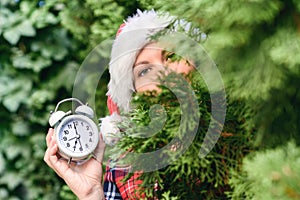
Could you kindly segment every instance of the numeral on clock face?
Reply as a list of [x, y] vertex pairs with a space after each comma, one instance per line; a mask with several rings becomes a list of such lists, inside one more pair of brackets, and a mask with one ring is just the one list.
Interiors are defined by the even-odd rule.
[[88, 151], [91, 146], [91, 145], [94, 140], [94, 134], [90, 125], [90, 124], [84, 121], [76, 120], [77, 121], [72, 121], [70, 120], [62, 126], [60, 138], [60, 142], [67, 148], [72, 152], [76, 152], [81, 153], [87, 151]]

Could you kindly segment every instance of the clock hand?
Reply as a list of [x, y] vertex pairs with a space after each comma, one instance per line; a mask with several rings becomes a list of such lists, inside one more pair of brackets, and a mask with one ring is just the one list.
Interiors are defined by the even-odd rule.
[[80, 139], [79, 140], [80, 136], [78, 139], [81, 149], [82, 149], [82, 147]]
[[77, 143], [77, 137], [74, 145], [74, 151], [75, 151]]
[[77, 129], [75, 123], [76, 122], [73, 122], [75, 131], [77, 136], [78, 135], [79, 135], [77, 131]]
[[72, 140], [79, 137], [76, 137], [78, 136], [74, 137], [68, 140], [68, 141]]
[[[74, 151], [75, 151], [78, 140], [80, 136], [77, 131], [77, 129], [75, 123], [76, 122], [73, 122], [74, 128], [77, 136], [74, 138], [76, 138], [74, 146]], [[72, 139], [74, 139], [73, 137]]]

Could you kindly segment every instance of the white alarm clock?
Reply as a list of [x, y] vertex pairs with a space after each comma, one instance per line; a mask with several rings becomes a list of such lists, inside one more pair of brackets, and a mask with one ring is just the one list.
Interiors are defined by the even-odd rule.
[[[79, 100], [75, 98], [70, 98], [62, 100], [58, 103], [55, 109], [51, 114], [49, 118], [49, 123], [51, 127], [54, 127], [55, 136], [59, 150], [58, 152], [63, 158], [67, 159], [70, 164], [71, 161], [80, 162], [89, 159], [92, 155], [98, 144], [99, 138], [99, 132], [98, 127], [94, 121], [94, 113], [91, 107], [85, 105]], [[66, 112], [58, 110], [60, 104], [68, 101], [77, 101], [80, 105], [75, 109], [74, 113], [71, 111]]]

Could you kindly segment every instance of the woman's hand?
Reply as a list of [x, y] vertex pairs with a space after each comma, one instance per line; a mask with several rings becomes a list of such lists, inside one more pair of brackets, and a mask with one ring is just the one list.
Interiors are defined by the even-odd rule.
[[47, 149], [44, 156], [44, 160], [60, 177], [64, 179], [67, 184], [73, 192], [80, 200], [87, 199], [99, 200], [104, 198], [103, 188], [102, 183], [102, 161], [105, 149], [105, 144], [103, 141], [101, 135], [100, 137], [98, 145], [95, 151], [95, 158], [92, 158], [80, 165], [76, 165], [75, 163], [68, 164], [66, 160], [61, 158], [57, 153], [58, 149], [55, 138], [54, 133], [54, 129], [50, 128], [46, 137]]

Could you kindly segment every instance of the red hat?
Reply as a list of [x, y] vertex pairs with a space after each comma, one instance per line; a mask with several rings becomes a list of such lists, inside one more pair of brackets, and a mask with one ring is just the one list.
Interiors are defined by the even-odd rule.
[[153, 10], [147, 11], [143, 11], [137, 10], [137, 14], [129, 18], [122, 24], [117, 32], [117, 35], [113, 44], [111, 54], [111, 59], [109, 64], [110, 80], [108, 87], [108, 106], [110, 113], [122, 111], [127, 112], [130, 110], [130, 103], [132, 94], [135, 90], [133, 80], [133, 74], [132, 69], [137, 56], [142, 48], [151, 41], [150, 37], [168, 26], [174, 18], [166, 14], [158, 13]]

